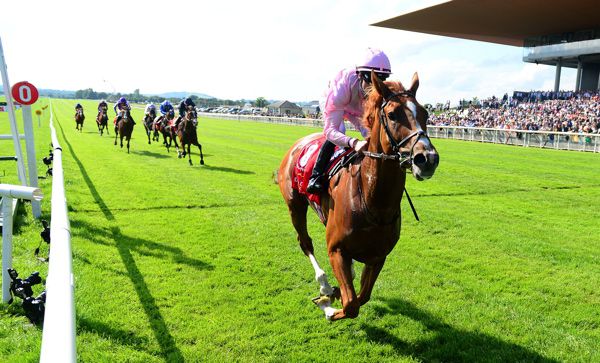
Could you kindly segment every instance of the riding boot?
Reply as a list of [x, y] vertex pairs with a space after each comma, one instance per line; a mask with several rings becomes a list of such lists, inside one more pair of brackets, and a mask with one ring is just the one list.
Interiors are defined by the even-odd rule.
[[329, 141], [325, 141], [320, 150], [307, 187], [307, 193], [315, 194], [324, 191], [327, 186], [328, 181], [326, 175], [324, 175], [326, 168], [333, 153], [335, 149], [335, 144]]

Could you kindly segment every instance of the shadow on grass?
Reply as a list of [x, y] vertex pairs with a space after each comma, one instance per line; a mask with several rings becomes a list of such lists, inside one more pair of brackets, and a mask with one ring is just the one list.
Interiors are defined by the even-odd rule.
[[200, 260], [191, 258], [185, 255], [184, 251], [179, 248], [170, 246], [168, 242], [164, 243], [160, 243], [140, 238], [128, 236], [121, 233], [120, 228], [109, 227], [109, 230], [102, 228], [86, 222], [74, 219], [70, 222], [72, 227], [83, 230], [85, 234], [84, 238], [98, 244], [113, 246], [107, 243], [103, 239], [113, 240], [121, 245], [121, 247], [126, 248], [130, 251], [134, 251], [142, 255], [160, 258], [164, 258], [168, 253], [171, 257], [173, 262], [180, 264], [184, 264], [199, 270], [213, 270], [215, 266]]
[[[122, 235], [118, 226], [113, 225], [110, 229], [117, 248], [129, 276], [133, 284], [141, 305], [144, 310], [155, 337], [161, 349], [161, 355], [167, 361], [183, 361], [183, 357], [166, 325], [165, 321], [144, 279], [143, 275], [140, 271], [131, 253], [130, 244], [124, 243]], [[99, 206], [108, 222], [116, 224], [114, 216], [100, 195], [97, 189], [87, 173], [84, 166], [78, 158], [67, 138], [61, 125], [56, 118], [64, 140], [73, 158], [80, 170], [83, 178], [96, 202]]]
[[84, 332], [92, 333], [117, 342], [122, 345], [130, 346], [139, 351], [145, 351], [149, 343], [146, 339], [135, 336], [133, 332], [116, 328], [95, 320], [87, 319], [83, 317], [77, 316], [76, 322], [78, 334]]
[[203, 168], [204, 169], [212, 170], [216, 171], [229, 172], [237, 174], [244, 174], [246, 175], [251, 174], [255, 174], [255, 172], [251, 171], [237, 169], [225, 167], [213, 166], [208, 165], [204, 165]]
[[161, 159], [169, 159], [172, 157], [167, 154], [160, 153], [143, 150], [144, 151], [134, 151], [130, 152], [133, 154], [137, 154], [143, 156], [151, 157]]
[[387, 330], [367, 324], [362, 324], [361, 328], [365, 331], [368, 340], [375, 343], [389, 345], [400, 354], [413, 357], [426, 362], [559, 362], [552, 359], [547, 358], [531, 350], [513, 343], [503, 341], [495, 337], [490, 336], [483, 333], [467, 331], [454, 328], [431, 314], [414, 306], [411, 302], [401, 299], [384, 299], [383, 301], [387, 306], [374, 306], [375, 314], [384, 315], [390, 314], [397, 315], [402, 315], [419, 322], [429, 331], [435, 334], [428, 334], [428, 338], [415, 342], [407, 342], [391, 334]]

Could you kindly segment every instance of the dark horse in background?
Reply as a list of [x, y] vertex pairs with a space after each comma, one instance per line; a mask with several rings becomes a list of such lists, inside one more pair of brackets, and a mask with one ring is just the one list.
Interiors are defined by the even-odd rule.
[[125, 136], [127, 143], [127, 151], [129, 154], [130, 146], [130, 141], [134, 125], [134, 121], [130, 114], [130, 109], [124, 110], [119, 110], [119, 116], [115, 118], [115, 138], [114, 145], [117, 145], [117, 138], [121, 137], [120, 138], [120, 147], [123, 148], [123, 139]]
[[153, 139], [156, 137], [156, 141], [160, 140], [159, 139], [158, 134], [159, 132], [163, 137], [163, 144], [167, 148], [167, 152], [169, 152], [172, 141], [171, 131], [169, 126], [172, 121], [174, 117], [174, 112], [170, 110], [170, 112], [156, 119], [153, 125], [154, 134]]
[[146, 114], [143, 120], [143, 124], [148, 138], [148, 144], [151, 144], [151, 135], [153, 133], [152, 139], [158, 141], [158, 131], [154, 129], [154, 121], [156, 117], [156, 111], [151, 111], [147, 114]]
[[83, 125], [85, 117], [82, 109], [77, 109], [75, 116], [76, 128], [76, 130], [78, 130], [82, 133]]
[[[374, 284], [389, 254], [399, 240], [401, 223], [400, 206], [405, 186], [407, 172], [409, 169], [417, 180], [432, 178], [439, 161], [439, 157], [426, 132], [427, 111], [415, 100], [419, 82], [416, 72], [407, 91], [400, 82], [383, 82], [371, 72], [372, 87], [365, 102], [364, 125], [370, 129], [367, 151], [348, 166], [333, 176], [327, 192], [321, 195], [321, 208], [325, 217], [327, 249], [330, 263], [340, 288], [335, 290], [329, 285], [326, 275], [315, 259], [312, 240], [307, 231], [307, 209], [309, 204], [307, 197], [291, 187], [294, 167], [304, 146], [309, 142], [323, 135], [313, 134], [299, 140], [286, 154], [279, 169], [278, 180], [281, 192], [288, 207], [301, 248], [313, 266], [322, 296], [314, 300], [329, 320], [358, 317], [360, 307], [369, 301]], [[364, 263], [359, 292], [355, 291], [353, 281], [353, 260]], [[341, 300], [342, 309], [336, 309], [331, 305], [337, 297]]]
[[102, 137], [103, 133], [105, 129], [108, 136], [109, 135], [107, 123], [108, 122], [108, 118], [107, 107], [103, 106], [97, 116], [96, 120], [98, 128], [98, 132], [99, 131]]
[[[192, 107], [188, 107], [185, 115], [181, 119], [176, 132], [181, 145], [182, 152], [180, 151], [176, 141], [175, 142], [176, 149], [178, 153], [178, 158], [185, 158], [186, 154], [188, 155], [189, 164], [192, 165], [191, 156], [191, 145], [195, 145], [198, 146], [200, 155], [200, 164], [204, 166], [202, 147], [198, 141], [197, 132], [197, 116], [195, 111]], [[187, 151], [185, 150], [187, 145]]]

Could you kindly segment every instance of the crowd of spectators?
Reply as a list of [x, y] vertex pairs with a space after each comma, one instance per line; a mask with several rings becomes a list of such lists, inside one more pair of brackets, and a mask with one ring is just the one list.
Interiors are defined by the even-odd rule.
[[600, 133], [600, 93], [596, 91], [562, 91], [558, 92], [536, 91], [534, 92], [514, 92], [512, 97], [505, 95], [500, 99], [495, 96], [478, 102], [462, 103], [457, 109], [448, 109], [438, 114], [432, 113], [428, 122], [433, 125], [478, 127], [523, 130], [534, 130], [585, 133]]

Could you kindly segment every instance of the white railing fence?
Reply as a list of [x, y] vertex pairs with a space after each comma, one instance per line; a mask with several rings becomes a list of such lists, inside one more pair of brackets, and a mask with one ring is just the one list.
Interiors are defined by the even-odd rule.
[[53, 152], [52, 194], [51, 201], [50, 245], [48, 275], [46, 283], [46, 296], [45, 311], [40, 362], [54, 363], [59, 362], [76, 362], [75, 321], [74, 284], [72, 268], [71, 237], [64, 185], [64, 178], [62, 162], [62, 150], [58, 141], [53, 123], [52, 105], [50, 102], [50, 124]]
[[447, 126], [438, 126], [428, 125], [427, 132], [431, 137], [483, 142], [514, 145], [526, 147], [534, 147], [593, 152], [595, 153], [600, 152], [600, 134], [584, 133], [555, 132], [549, 131], [535, 131], [508, 129], [479, 128], [473, 127]]
[[[428, 125], [427, 130], [430, 137], [437, 138], [444, 138], [492, 143], [515, 145], [521, 146], [583, 151], [600, 153], [600, 134], [518, 130], [512, 129], [499, 129], [453, 126], [440, 126]], [[198, 113], [202, 117], [209, 118], [282, 124], [316, 127], [323, 127], [323, 119], [317, 119], [269, 116], [259, 116], [213, 113]], [[351, 126], [347, 123], [347, 129]]]

